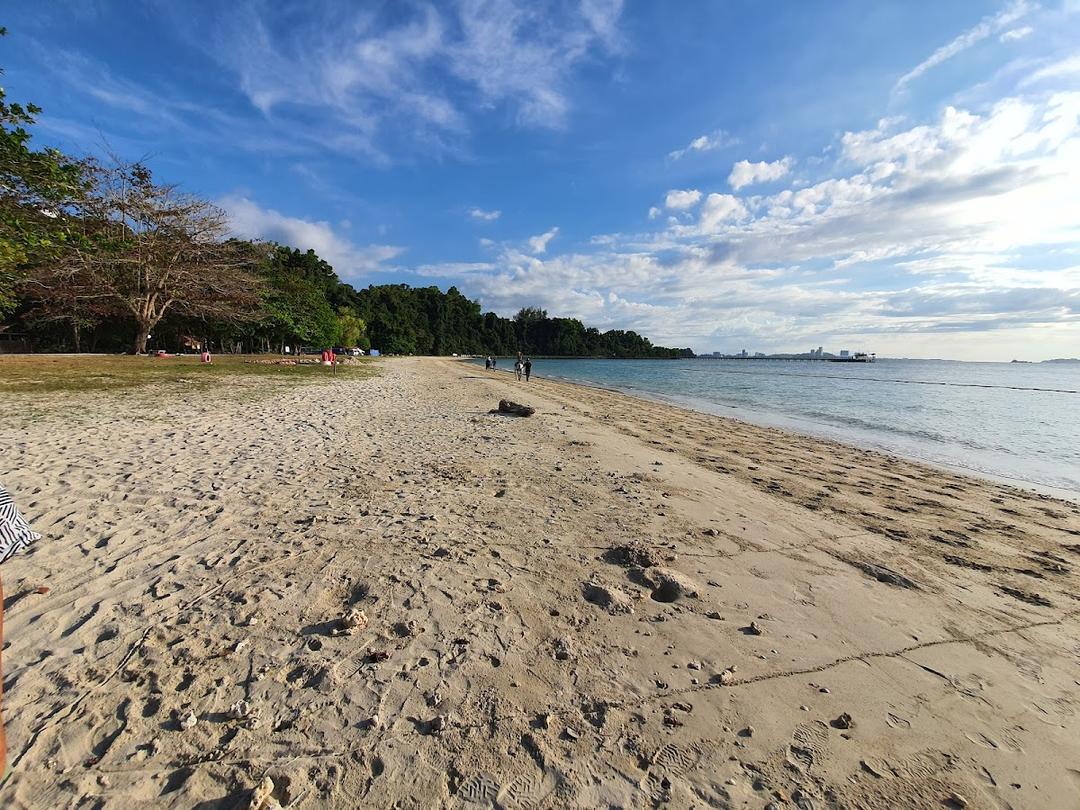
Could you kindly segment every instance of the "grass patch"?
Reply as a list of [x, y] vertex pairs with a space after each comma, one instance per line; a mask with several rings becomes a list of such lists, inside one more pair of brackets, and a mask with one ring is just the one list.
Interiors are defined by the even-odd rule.
[[217, 387], [238, 377], [249, 378], [251, 382], [259, 382], [260, 378], [275, 385], [362, 379], [376, 375], [376, 362], [366, 359], [340, 365], [334, 370], [317, 364], [289, 366], [249, 362], [256, 359], [265, 360], [270, 356], [216, 355], [212, 364], [201, 364], [197, 355], [164, 358], [108, 355], [43, 355], [0, 356], [0, 394], [48, 394], [64, 392], [121, 391], [153, 386], [184, 389]]

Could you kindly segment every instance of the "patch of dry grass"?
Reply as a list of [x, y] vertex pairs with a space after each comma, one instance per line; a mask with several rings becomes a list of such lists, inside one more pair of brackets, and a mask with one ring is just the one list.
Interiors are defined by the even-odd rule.
[[262, 356], [216, 355], [212, 364], [200, 364], [198, 356], [190, 355], [163, 358], [108, 355], [41, 355], [0, 355], [0, 394], [46, 394], [66, 392], [123, 390], [148, 386], [213, 388], [241, 378], [260, 378], [271, 384], [327, 382], [337, 379], [361, 379], [376, 374], [376, 363], [368, 359], [359, 359], [340, 365], [334, 370], [315, 364], [289, 366], [250, 362], [269, 358]]

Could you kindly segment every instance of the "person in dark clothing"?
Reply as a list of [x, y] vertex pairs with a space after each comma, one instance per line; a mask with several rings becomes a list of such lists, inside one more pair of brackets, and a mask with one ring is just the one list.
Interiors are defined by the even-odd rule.
[[491, 358], [492, 357], [488, 356], [485, 359], [485, 369], [490, 370], [491, 366]]
[[526, 382], [528, 382], [531, 374], [532, 363], [531, 358], [526, 357], [523, 365], [524, 369], [524, 373]]

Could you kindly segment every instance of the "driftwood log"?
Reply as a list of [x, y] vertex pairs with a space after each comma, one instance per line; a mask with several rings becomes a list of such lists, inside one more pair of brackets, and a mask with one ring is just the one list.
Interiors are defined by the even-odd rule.
[[491, 411], [490, 413], [497, 413], [525, 417], [531, 416], [536, 412], [533, 407], [516, 403], [508, 400], [502, 399], [499, 403], [498, 408]]

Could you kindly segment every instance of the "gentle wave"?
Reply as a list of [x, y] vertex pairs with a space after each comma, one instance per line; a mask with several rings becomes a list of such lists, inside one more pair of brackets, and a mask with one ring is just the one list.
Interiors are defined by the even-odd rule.
[[1080, 500], [1080, 364], [1020, 364], [885, 360], [870, 364], [834, 364], [818, 361], [735, 361], [713, 360], [661, 361], [535, 359], [533, 374], [610, 388], [702, 410], [854, 444], [1038, 489], [1059, 496]]

